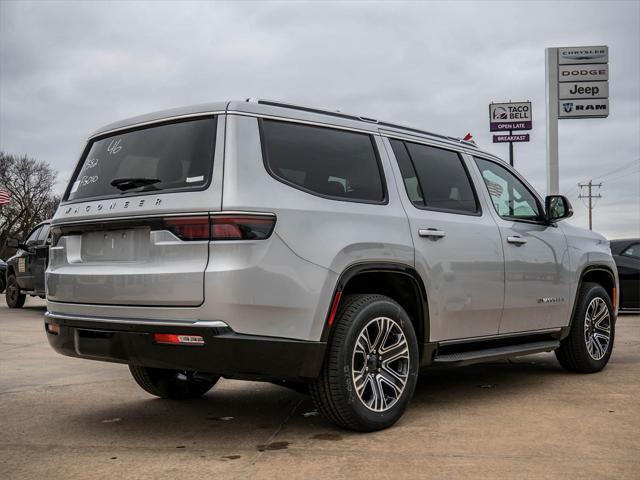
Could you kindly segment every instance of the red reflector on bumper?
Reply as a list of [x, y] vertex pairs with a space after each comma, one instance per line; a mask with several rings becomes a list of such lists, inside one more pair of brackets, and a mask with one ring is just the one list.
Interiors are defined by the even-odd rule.
[[176, 334], [154, 333], [154, 342], [160, 344], [188, 345], [204, 345], [205, 343], [203, 336], [194, 335]]

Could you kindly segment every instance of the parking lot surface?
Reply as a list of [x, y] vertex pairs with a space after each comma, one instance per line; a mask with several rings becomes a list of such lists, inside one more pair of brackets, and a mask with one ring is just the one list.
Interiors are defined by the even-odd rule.
[[132, 381], [126, 366], [62, 357], [49, 349], [43, 326], [44, 301], [30, 299], [22, 311], [0, 306], [0, 469], [3, 478], [71, 479], [100, 478], [288, 478], [413, 478], [640, 478], [640, 316], [621, 316], [618, 320], [614, 352], [609, 366], [600, 374], [580, 375], [563, 372], [552, 354], [542, 354], [509, 361], [455, 369], [433, 369], [422, 376], [409, 410], [394, 428], [371, 434], [357, 434], [338, 429], [317, 415], [310, 398], [271, 384], [222, 380], [204, 398], [186, 402], [165, 401], [149, 396]]

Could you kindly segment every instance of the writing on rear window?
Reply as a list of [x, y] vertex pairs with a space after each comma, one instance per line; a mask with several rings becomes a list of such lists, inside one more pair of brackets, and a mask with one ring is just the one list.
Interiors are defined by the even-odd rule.
[[127, 194], [138, 194], [149, 192], [202, 189], [208, 185], [211, 175], [215, 145], [216, 123], [215, 116], [193, 120], [161, 124], [95, 140], [89, 146], [72, 181], [66, 200], [73, 200], [117, 197]]

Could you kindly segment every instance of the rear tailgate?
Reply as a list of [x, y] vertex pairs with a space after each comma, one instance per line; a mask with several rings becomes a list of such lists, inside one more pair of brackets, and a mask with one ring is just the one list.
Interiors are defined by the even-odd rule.
[[[47, 276], [48, 298], [53, 301], [96, 304], [197, 306], [204, 301], [204, 274], [209, 256], [208, 241], [190, 241], [179, 238], [166, 228], [162, 219], [137, 219], [126, 221], [58, 227], [60, 238], [50, 252], [50, 264]], [[208, 217], [204, 216], [203, 221], [208, 223]]]

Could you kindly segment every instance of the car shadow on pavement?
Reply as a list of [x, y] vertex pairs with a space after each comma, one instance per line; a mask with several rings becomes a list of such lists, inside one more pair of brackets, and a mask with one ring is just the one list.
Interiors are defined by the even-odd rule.
[[[278, 431], [286, 424], [311, 434], [330, 431], [350, 435], [317, 415], [310, 397], [276, 385], [252, 382], [223, 381], [202, 398], [188, 401], [163, 400], [136, 393], [133, 379], [130, 385], [123, 385], [122, 392], [114, 391], [100, 403], [69, 414], [72, 422], [81, 424], [83, 428], [102, 438], [114, 434], [113, 441], [120, 441], [130, 435], [132, 439], [142, 434], [148, 438], [163, 438], [163, 443], [180, 442], [189, 437], [204, 438], [213, 433], [225, 435], [225, 444], [236, 446], [243, 443], [262, 441], [268, 433]], [[415, 414], [423, 410], [432, 415], [450, 413], [454, 407], [491, 407], [491, 403], [503, 400], [505, 396], [544, 391], [546, 380], [550, 391], [566, 374], [551, 355], [521, 360], [477, 365], [459, 368], [434, 368], [421, 375], [409, 409]]]

